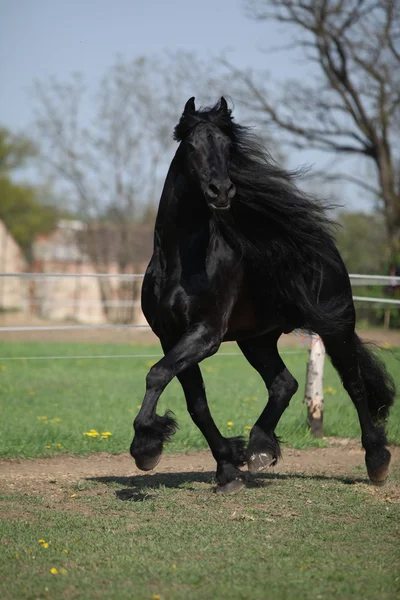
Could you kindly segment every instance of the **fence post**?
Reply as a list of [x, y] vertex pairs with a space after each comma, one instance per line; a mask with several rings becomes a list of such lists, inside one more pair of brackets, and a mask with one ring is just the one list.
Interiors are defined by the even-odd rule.
[[309, 351], [309, 358], [307, 366], [305, 397], [305, 401], [307, 408], [308, 423], [314, 437], [323, 437], [323, 378], [325, 354], [325, 348], [320, 337], [316, 335], [312, 335], [311, 342], [311, 348]]

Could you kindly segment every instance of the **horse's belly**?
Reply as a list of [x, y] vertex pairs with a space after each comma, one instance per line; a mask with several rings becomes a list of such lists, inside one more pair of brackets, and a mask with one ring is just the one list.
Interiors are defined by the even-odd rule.
[[290, 331], [294, 328], [288, 323], [287, 323], [274, 302], [266, 297], [261, 298], [250, 292], [247, 284], [243, 283], [229, 319], [227, 332], [224, 337], [224, 341], [230, 341], [244, 339], [261, 335], [280, 328], [284, 331]]

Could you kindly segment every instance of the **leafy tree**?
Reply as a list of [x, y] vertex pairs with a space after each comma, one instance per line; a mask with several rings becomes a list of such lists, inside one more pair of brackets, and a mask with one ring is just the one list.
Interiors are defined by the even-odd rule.
[[388, 267], [388, 254], [385, 225], [383, 217], [379, 214], [375, 214], [358, 212], [341, 212], [337, 218], [340, 227], [337, 232], [336, 240], [340, 251], [347, 268], [350, 273], [370, 274], [380, 274], [387, 271]]
[[26, 161], [36, 155], [36, 150], [32, 142], [28, 139], [22, 136], [14, 135], [5, 128], [0, 127], [0, 176], [8, 176], [13, 171], [25, 165]]
[[22, 249], [29, 263], [32, 258], [32, 245], [37, 233], [48, 233], [54, 228], [58, 219], [58, 212], [52, 206], [42, 206], [36, 199], [37, 191], [33, 186], [14, 183], [11, 177], [14, 171], [24, 166], [35, 154], [35, 149], [31, 141], [21, 136], [14, 136], [4, 128], [0, 128], [0, 218], [5, 224], [11, 234]]

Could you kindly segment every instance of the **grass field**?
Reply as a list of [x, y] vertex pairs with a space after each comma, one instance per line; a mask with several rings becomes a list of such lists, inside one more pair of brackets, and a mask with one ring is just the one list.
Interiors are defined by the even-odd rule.
[[[295, 466], [285, 472], [264, 475], [236, 496], [221, 497], [212, 493], [213, 467], [204, 472], [164, 472], [159, 475], [132, 477], [133, 460], [122, 476], [96, 477], [75, 475], [69, 463], [71, 454], [85, 455], [105, 451], [116, 454], [127, 451], [132, 437], [132, 421], [143, 397], [145, 376], [154, 357], [143, 358], [14, 360], [0, 360], [0, 455], [4, 457], [55, 457], [63, 464], [60, 477], [46, 475], [46, 465], [55, 461], [41, 461], [37, 477], [28, 473], [37, 461], [27, 461], [26, 477], [17, 475], [17, 463], [8, 463], [11, 475], [1, 477], [0, 506], [1, 525], [0, 578], [1, 597], [6, 599], [85, 598], [149, 600], [268, 599], [367, 599], [393, 600], [400, 595], [400, 472], [393, 467], [388, 487], [376, 489], [366, 482], [361, 452], [353, 450], [361, 462], [340, 472], [328, 463], [322, 472], [311, 467], [303, 471], [302, 458], [310, 450], [300, 452]], [[204, 361], [203, 370], [213, 415], [224, 435], [246, 434], [265, 404], [265, 389], [257, 374], [241, 356], [220, 356]], [[76, 344], [0, 343], [0, 357], [142, 354], [159, 354], [158, 347]], [[304, 448], [326, 444], [311, 439], [305, 424], [305, 410], [302, 400], [307, 356], [306, 351], [282, 355], [301, 386], [277, 430], [287, 446]], [[328, 361], [325, 376], [325, 436], [360, 437], [354, 408]], [[179, 419], [180, 429], [166, 451], [175, 452], [205, 448], [203, 439], [187, 415], [180, 385], [172, 381], [160, 401], [159, 413], [170, 407]], [[388, 431], [391, 442], [400, 443], [400, 411], [398, 402], [392, 412]], [[383, 355], [399, 384], [400, 377], [397, 360], [391, 352]], [[236, 352], [236, 347], [227, 345], [223, 352]], [[341, 456], [350, 451], [340, 448]]]
[[181, 477], [171, 474], [158, 483], [141, 484], [140, 491], [129, 496], [127, 486], [133, 484], [132, 478], [125, 477], [63, 483], [53, 481], [35, 492], [27, 487], [0, 496], [0, 510], [3, 515], [2, 538], [4, 546], [0, 563], [0, 577], [3, 599], [64, 598], [68, 599], [201, 600], [217, 599], [282, 600], [325, 599], [396, 600], [400, 592], [400, 525], [399, 496], [392, 484], [400, 482], [397, 472], [388, 488], [376, 490], [363, 482], [363, 474], [354, 472], [350, 478], [307, 476], [298, 473], [262, 479], [259, 486], [244, 489], [238, 496], [221, 497], [211, 493], [211, 475], [207, 473]]
[[[146, 372], [157, 359], [149, 355], [159, 354], [159, 348], [127, 345], [61, 344], [33, 343], [0, 343], [0, 357], [66, 356], [146, 354], [144, 358], [33, 360], [0, 361], [1, 420], [0, 425], [0, 456], [22, 456], [29, 457], [50, 456], [55, 453], [64, 452], [83, 454], [106, 450], [112, 453], [127, 451], [133, 434], [132, 423], [143, 397]], [[265, 404], [266, 394], [263, 382], [242, 356], [217, 356], [204, 361], [202, 368], [213, 416], [224, 435], [246, 434]], [[288, 367], [299, 382], [299, 390], [278, 426], [278, 434], [289, 445], [300, 448], [319, 443], [312, 439], [305, 424], [306, 415], [303, 400], [307, 352], [289, 350], [283, 355]], [[343, 389], [336, 373], [327, 360], [325, 374], [325, 417], [324, 432], [326, 436], [359, 437], [359, 427], [354, 407]], [[180, 427], [168, 451], [206, 448], [205, 441], [188, 416], [180, 384], [175, 379], [167, 388], [161, 398], [158, 411], [161, 415], [167, 407], [176, 414]], [[393, 409], [389, 425], [389, 437], [392, 443], [400, 443], [400, 407], [398, 403]], [[400, 386], [399, 362], [392, 353], [385, 352], [383, 356]], [[236, 352], [236, 346], [226, 345], [222, 352]], [[84, 435], [92, 430], [99, 436]]]

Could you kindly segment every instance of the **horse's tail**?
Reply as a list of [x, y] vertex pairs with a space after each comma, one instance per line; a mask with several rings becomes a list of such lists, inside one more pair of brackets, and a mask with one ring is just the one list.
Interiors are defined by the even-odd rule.
[[[366, 391], [369, 411], [375, 424], [384, 423], [394, 402], [396, 394], [395, 384], [384, 363], [377, 355], [373, 345], [362, 341], [355, 333], [354, 338], [360, 372]], [[350, 328], [354, 328], [355, 321], [353, 300], [346, 292], [344, 295], [335, 297], [319, 304], [312, 303], [308, 298], [304, 299], [306, 311], [305, 329], [309, 329], [322, 336], [335, 334], [341, 331], [344, 332]]]
[[333, 335], [339, 332], [348, 330], [355, 325], [355, 311], [350, 286], [334, 296], [320, 300], [314, 295], [310, 294], [309, 290], [305, 285], [300, 282], [292, 281], [286, 292], [286, 304], [290, 309], [290, 305], [294, 303], [299, 313], [299, 317], [302, 322], [301, 329], [311, 331], [321, 336], [328, 335]]
[[396, 394], [396, 390], [394, 382], [387, 370], [383, 362], [372, 349], [355, 334], [355, 341], [360, 374], [363, 380], [367, 394], [368, 404], [369, 411], [374, 423], [384, 422], [388, 416], [390, 408], [394, 402]]
[[351, 296], [346, 293], [330, 298], [330, 299], [319, 303], [313, 302], [306, 296], [298, 300], [298, 305], [303, 316], [304, 320], [303, 328], [314, 332], [321, 336], [326, 335], [331, 335], [340, 331], [348, 330], [349, 327], [354, 326], [355, 318], [354, 307]]

